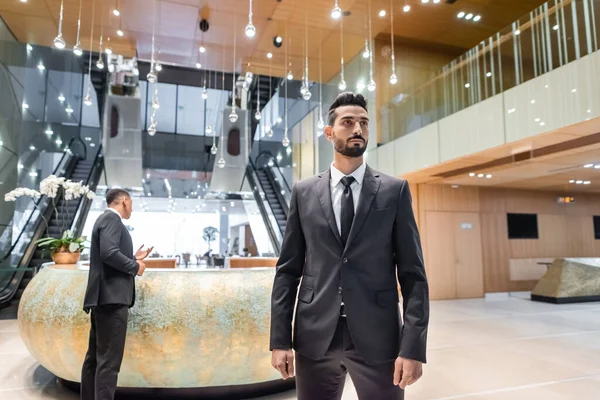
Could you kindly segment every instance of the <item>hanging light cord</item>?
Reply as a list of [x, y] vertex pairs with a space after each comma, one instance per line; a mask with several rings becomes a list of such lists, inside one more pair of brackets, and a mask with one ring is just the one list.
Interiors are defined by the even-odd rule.
[[393, 4], [393, 0], [390, 0], [391, 21], [391, 52], [392, 70], [392, 74], [395, 74], [395, 58], [394, 37], [394, 15]]
[[[93, 0], [92, 3], [92, 14], [91, 29], [90, 42], [89, 57], [88, 74], [88, 78], [91, 85], [91, 66], [92, 62], [93, 44], [94, 19], [95, 17], [95, 0]], [[89, 83], [88, 85], [88, 91], [89, 89]]]
[[59, 36], [62, 36], [62, 28], [63, 16], [63, 12], [64, 0], [61, 0], [60, 16], [59, 19]]
[[[369, 28], [369, 41], [371, 41], [372, 36], [372, 32], [371, 27], [372, 29], [371, 8], [371, 0], [369, 0], [368, 3], [368, 8]], [[369, 47], [370, 63], [370, 81], [373, 81], [373, 50], [370, 45]]]
[[77, 35], [76, 46], [78, 46], [80, 42], [80, 37], [81, 19], [81, 12], [82, 0], [80, 0], [79, 9], [78, 24]]

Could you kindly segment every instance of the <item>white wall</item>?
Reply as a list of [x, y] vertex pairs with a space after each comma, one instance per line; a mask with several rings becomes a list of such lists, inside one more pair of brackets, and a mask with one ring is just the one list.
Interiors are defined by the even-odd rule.
[[368, 152], [367, 159], [371, 166], [388, 175], [397, 176], [422, 169], [443, 162], [582, 122], [600, 116], [600, 52], [596, 52], [468, 108]]

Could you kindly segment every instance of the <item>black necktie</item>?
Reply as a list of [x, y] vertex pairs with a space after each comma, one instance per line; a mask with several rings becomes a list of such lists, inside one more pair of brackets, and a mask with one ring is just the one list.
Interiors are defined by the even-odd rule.
[[344, 246], [346, 245], [353, 221], [355, 212], [354, 211], [354, 206], [353, 195], [351, 185], [355, 182], [355, 178], [351, 176], [346, 176], [341, 179], [341, 182], [344, 186], [344, 191], [342, 195], [341, 204], [341, 236]]

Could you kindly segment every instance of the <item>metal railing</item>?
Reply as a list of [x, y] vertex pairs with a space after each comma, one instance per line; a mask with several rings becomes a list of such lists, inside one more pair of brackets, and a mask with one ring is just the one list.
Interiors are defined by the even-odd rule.
[[600, 5], [600, 0], [551, 0], [521, 18], [440, 69], [429, 81], [416, 87], [409, 88], [399, 85], [391, 86], [393, 100], [383, 106], [380, 110], [380, 119], [383, 143], [388, 142], [405, 135], [528, 81], [590, 54], [598, 50], [598, 32], [596, 24], [596, 10]]

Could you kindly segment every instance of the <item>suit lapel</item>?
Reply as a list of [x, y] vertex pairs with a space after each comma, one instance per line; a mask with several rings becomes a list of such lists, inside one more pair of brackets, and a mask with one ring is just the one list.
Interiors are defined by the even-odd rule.
[[328, 170], [320, 175], [319, 176], [319, 180], [317, 184], [317, 192], [322, 209], [325, 216], [336, 239], [341, 248], [343, 246], [340, 234], [338, 230], [334, 212], [333, 210], [331, 193], [330, 180], [330, 170]]
[[365, 173], [358, 206], [349, 235], [345, 250], [347, 250], [349, 246], [358, 235], [368, 216], [371, 210], [373, 202], [378, 192], [380, 185], [379, 175], [374, 176], [371, 170], [367, 165]]

